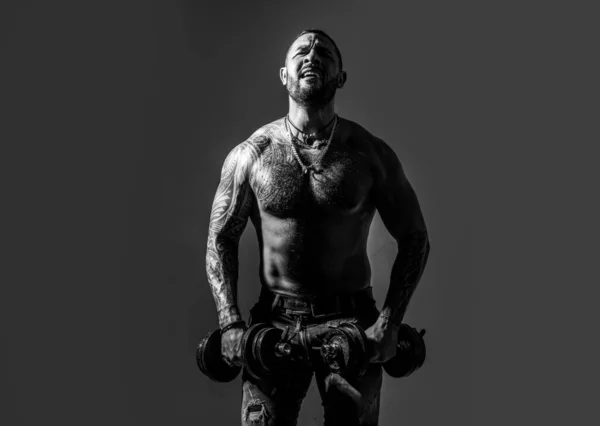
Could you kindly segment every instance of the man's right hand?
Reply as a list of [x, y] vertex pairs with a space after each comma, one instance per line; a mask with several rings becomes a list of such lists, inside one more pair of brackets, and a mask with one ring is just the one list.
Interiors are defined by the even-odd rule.
[[238, 327], [227, 330], [221, 337], [221, 352], [224, 359], [229, 365], [242, 366], [243, 363], [241, 345], [242, 338], [245, 331], [244, 327]]

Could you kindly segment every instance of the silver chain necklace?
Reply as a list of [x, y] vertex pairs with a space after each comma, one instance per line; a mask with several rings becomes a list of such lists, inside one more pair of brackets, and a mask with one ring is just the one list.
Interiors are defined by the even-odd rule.
[[308, 173], [311, 168], [317, 173], [315, 166], [318, 165], [328, 150], [330, 145], [338, 123], [338, 118], [337, 113], [334, 118], [334, 123], [329, 137], [322, 152], [318, 155], [316, 159], [309, 165], [305, 165], [301, 159], [298, 152], [288, 124], [288, 116], [285, 117], [285, 126], [291, 143], [294, 156], [298, 162], [302, 169], [304, 174]]

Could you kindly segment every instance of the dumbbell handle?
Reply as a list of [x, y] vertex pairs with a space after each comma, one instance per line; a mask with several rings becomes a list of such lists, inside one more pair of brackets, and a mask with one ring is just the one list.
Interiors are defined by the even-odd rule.
[[275, 352], [277, 356], [281, 357], [286, 356], [290, 356], [293, 350], [292, 346], [290, 343], [284, 342], [279, 342], [275, 347]]
[[316, 347], [314, 347], [320, 349], [322, 348], [327, 353], [336, 353], [341, 350], [341, 345], [337, 342], [333, 342], [329, 344], [323, 344], [322, 346]]
[[[341, 347], [338, 342], [333, 342], [330, 344], [325, 344], [321, 346], [315, 347], [312, 348], [315, 349], [319, 349], [324, 348], [325, 351], [329, 353], [337, 355], [338, 351], [342, 350]], [[425, 329], [421, 329], [419, 332], [420, 336], [422, 337], [425, 335], [426, 331]]]

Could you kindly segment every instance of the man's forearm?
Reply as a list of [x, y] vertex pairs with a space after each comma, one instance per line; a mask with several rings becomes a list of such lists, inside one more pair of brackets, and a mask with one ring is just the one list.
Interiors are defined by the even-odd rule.
[[206, 260], [206, 267], [208, 280], [215, 303], [218, 315], [218, 321], [221, 328], [230, 323], [242, 319], [237, 304], [238, 257], [238, 246], [237, 241], [214, 235], [209, 235], [207, 247]]
[[428, 258], [430, 248], [427, 233], [426, 231], [414, 231], [407, 234], [398, 244], [398, 253], [392, 269], [390, 284], [383, 307], [381, 311], [381, 318], [385, 318], [394, 324], [399, 325], [402, 321], [411, 298], [419, 282], [425, 268]]

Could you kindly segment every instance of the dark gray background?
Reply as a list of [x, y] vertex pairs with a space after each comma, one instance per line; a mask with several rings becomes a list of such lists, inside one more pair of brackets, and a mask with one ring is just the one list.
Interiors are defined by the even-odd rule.
[[[584, 297], [570, 301], [567, 283], [588, 280], [577, 267], [594, 259], [572, 237], [586, 232], [581, 217], [567, 220], [566, 213], [586, 210], [574, 187], [564, 181], [564, 169], [570, 165], [577, 177], [590, 180], [584, 157], [573, 144], [594, 141], [580, 127], [598, 111], [582, 107], [591, 94], [578, 85], [589, 72], [594, 51], [586, 51], [580, 41], [591, 39], [590, 13], [575, 5], [486, 2], [289, 2], [200, 2], [196, 1], [34, 2], [4, 3], [1, 15], [2, 140], [5, 262], [2, 292], [3, 425], [145, 425], [239, 424], [240, 383], [213, 384], [198, 372], [193, 355], [198, 340], [218, 325], [204, 270], [205, 242], [211, 203], [225, 154], [260, 126], [286, 114], [288, 101], [277, 77], [286, 49], [298, 30], [318, 26], [332, 35], [342, 51], [349, 81], [336, 102], [340, 115], [360, 123], [393, 146], [419, 196], [431, 234], [432, 252], [428, 267], [405, 320], [428, 331], [429, 359], [422, 370], [406, 380], [384, 379], [380, 425], [589, 424], [581, 412], [594, 398], [563, 357], [565, 339], [591, 311], [583, 307]], [[394, 243], [376, 218], [369, 244], [376, 298], [382, 302], [395, 252]], [[256, 237], [250, 224], [241, 242], [240, 303], [245, 315], [258, 294]], [[318, 424], [321, 412], [315, 387], [310, 390], [300, 417], [299, 426]]]

